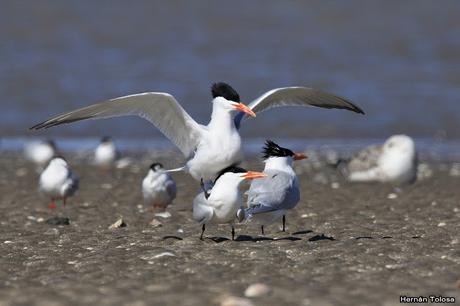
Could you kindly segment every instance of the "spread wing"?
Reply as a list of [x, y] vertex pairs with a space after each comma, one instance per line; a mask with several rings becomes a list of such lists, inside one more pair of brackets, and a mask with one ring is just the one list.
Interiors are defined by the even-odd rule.
[[180, 105], [172, 95], [166, 93], [152, 92], [148, 92], [120, 97], [62, 114], [35, 125], [31, 129], [40, 129], [87, 119], [100, 119], [123, 116], [138, 116], [149, 121], [154, 125], [181, 150], [183, 154], [187, 157], [191, 156], [198, 144], [200, 137], [204, 130], [203, 126], [196, 123]]
[[[267, 92], [252, 102], [248, 105], [256, 114], [275, 107], [288, 106], [312, 106], [326, 108], [346, 109], [354, 112], [364, 114], [363, 110], [351, 102], [341, 97], [318, 90], [306, 87], [287, 87], [283, 88], [279, 88], [271, 90]], [[247, 117], [244, 112], [240, 112], [234, 117], [235, 126], [239, 128], [243, 119]]]

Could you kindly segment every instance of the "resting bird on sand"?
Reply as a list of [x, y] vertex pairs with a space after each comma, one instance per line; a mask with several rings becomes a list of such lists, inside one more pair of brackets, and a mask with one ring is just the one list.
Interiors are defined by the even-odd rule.
[[43, 141], [28, 143], [24, 148], [24, 153], [26, 158], [34, 163], [42, 169], [57, 153], [55, 142], [52, 140]]
[[[187, 161], [185, 166], [173, 170], [184, 170], [188, 172], [197, 180], [203, 179], [208, 182], [213, 181], [221, 170], [232, 165], [236, 165], [242, 161], [242, 151], [241, 140], [238, 129], [246, 115], [255, 117], [255, 112], [261, 112], [275, 107], [288, 106], [310, 106], [345, 109], [358, 113], [365, 113], [357, 106], [343, 98], [317, 90], [305, 87], [287, 87], [270, 90], [252, 102], [249, 107], [240, 102], [240, 96], [230, 85], [220, 82], [212, 85], [212, 112], [210, 122], [205, 126], [197, 123], [181, 106], [171, 94], [158, 92], [149, 92], [120, 97], [62, 114], [35, 125], [30, 129], [41, 129], [88, 119], [97, 119], [121, 116], [139, 116], [149, 121], [154, 125], [180, 149]], [[233, 116], [236, 111], [240, 112]]]
[[391, 137], [382, 145], [368, 147], [357, 154], [348, 161], [342, 162], [337, 166], [346, 179], [352, 182], [380, 182], [398, 184], [402, 184], [415, 182], [417, 174], [417, 168], [418, 160], [414, 141], [409, 137], [405, 135], [396, 135]]
[[143, 179], [142, 186], [142, 192], [145, 204], [152, 205], [155, 212], [161, 212], [165, 211], [166, 207], [175, 199], [177, 190], [176, 188], [176, 184], [170, 176], [164, 169], [161, 163], [153, 163], [150, 167], [147, 176]]
[[119, 156], [119, 153], [116, 148], [115, 144], [112, 139], [108, 136], [104, 136], [101, 140], [99, 145], [96, 148], [94, 154], [94, 161], [97, 166], [104, 168], [108, 168], [112, 166], [115, 162]]
[[242, 195], [239, 189], [240, 184], [246, 179], [254, 179], [264, 177], [265, 173], [249, 171], [242, 168], [236, 167], [229, 167], [221, 171], [221, 172], [214, 183], [212, 189], [208, 190], [204, 190], [196, 196], [193, 202], [193, 218], [202, 225], [202, 232], [200, 238], [202, 240], [206, 224], [231, 224], [232, 230], [232, 240], [234, 240], [235, 233], [234, 228], [234, 221], [237, 217], [241, 221], [243, 218], [242, 214], [237, 216], [238, 209], [242, 206]]
[[78, 190], [79, 184], [78, 177], [73, 174], [64, 158], [58, 156], [51, 159], [48, 165], [41, 174], [39, 180], [39, 191], [51, 198], [50, 208], [55, 208], [56, 206], [55, 201], [59, 199], [63, 200], [63, 204], [65, 207], [67, 198], [73, 195]]
[[286, 211], [295, 207], [300, 200], [300, 195], [298, 179], [292, 167], [293, 161], [308, 158], [302, 153], [296, 153], [286, 148], [281, 147], [272, 141], [267, 140], [263, 150], [265, 162], [265, 167], [263, 173], [267, 176], [252, 182], [250, 188], [247, 192], [248, 197], [247, 206], [245, 210], [245, 218], [260, 225], [262, 234], [264, 236], [264, 226], [272, 223], [282, 218], [282, 230], [285, 231], [285, 219]]

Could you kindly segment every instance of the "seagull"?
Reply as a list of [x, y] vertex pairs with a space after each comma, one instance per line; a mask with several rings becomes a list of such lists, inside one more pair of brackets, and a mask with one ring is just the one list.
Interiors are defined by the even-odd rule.
[[101, 167], [105, 168], [109, 167], [114, 164], [114, 163], [119, 156], [119, 152], [118, 152], [112, 139], [108, 136], [104, 136], [101, 140], [100, 143], [95, 150], [94, 156], [94, 160], [95, 164]]
[[[206, 224], [223, 224], [230, 223], [232, 227], [232, 240], [234, 240], [235, 234], [233, 223], [236, 217], [241, 221], [244, 217], [237, 213], [242, 205], [242, 195], [239, 189], [239, 185], [246, 179], [253, 179], [265, 177], [264, 173], [252, 171], [248, 171], [242, 168], [232, 166], [222, 170], [213, 185], [212, 189], [208, 190], [204, 190], [197, 195], [193, 202], [193, 218], [202, 225], [202, 230], [200, 238], [202, 241]], [[201, 188], [204, 188], [203, 183]]]
[[166, 172], [161, 163], [153, 163], [150, 167], [147, 176], [143, 179], [142, 186], [142, 192], [145, 203], [153, 206], [154, 210], [164, 211], [169, 204], [175, 199], [177, 190], [176, 188], [176, 184], [167, 172]]
[[252, 182], [250, 188], [247, 192], [248, 197], [247, 206], [244, 213], [246, 220], [255, 222], [260, 224], [262, 235], [264, 235], [264, 226], [272, 223], [282, 217], [283, 233], [285, 230], [285, 219], [286, 210], [294, 208], [300, 200], [300, 195], [298, 179], [292, 167], [293, 160], [301, 160], [307, 158], [305, 154], [301, 153], [296, 153], [286, 148], [281, 147], [277, 144], [270, 140], [267, 140], [263, 149], [265, 166], [263, 173], [267, 176]]
[[[270, 90], [255, 100], [248, 106], [241, 103], [239, 94], [229, 85], [223, 82], [213, 83], [211, 88], [213, 108], [210, 121], [206, 126], [197, 123], [180, 105], [173, 96], [167, 93], [155, 92], [147, 92], [120, 97], [62, 114], [35, 125], [31, 129], [41, 129], [82, 120], [106, 118], [131, 115], [140, 117], [149, 121], [154, 125], [179, 148], [187, 160], [186, 166], [168, 171], [187, 171], [197, 180], [213, 181], [219, 172], [226, 167], [239, 164], [242, 160], [242, 152], [241, 139], [238, 131], [243, 120], [248, 116], [255, 117], [255, 112], [260, 112], [274, 107], [287, 106], [312, 106], [345, 109], [358, 113], [365, 114], [362, 110], [351, 102], [343, 98], [307, 87], [287, 87]], [[238, 111], [236, 115], [232, 114]]]
[[49, 139], [48, 140], [30, 143], [25, 145], [24, 151], [25, 157], [29, 160], [33, 162], [40, 167], [42, 167], [48, 163], [57, 153], [55, 142]]
[[376, 145], [368, 147], [357, 154], [348, 161], [341, 161], [338, 166], [339, 169], [346, 179], [352, 182], [382, 182], [387, 183], [402, 184], [415, 182], [416, 178], [418, 160], [414, 141], [409, 136], [403, 135], [394, 135], [385, 141], [383, 145]]
[[66, 204], [66, 199], [74, 194], [78, 190], [79, 184], [79, 180], [77, 176], [73, 174], [67, 162], [63, 157], [58, 156], [51, 159], [48, 165], [41, 174], [39, 180], [39, 191], [40, 191], [51, 198], [50, 208], [56, 208], [55, 201], [58, 199], [62, 199], [64, 207]]

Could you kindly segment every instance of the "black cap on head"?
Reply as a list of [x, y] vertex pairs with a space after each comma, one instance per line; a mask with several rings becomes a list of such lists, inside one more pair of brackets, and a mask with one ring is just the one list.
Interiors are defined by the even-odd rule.
[[239, 95], [235, 89], [234, 89], [229, 85], [223, 82], [218, 82], [213, 84], [211, 88], [212, 96], [214, 98], [218, 97], [222, 97], [230, 101], [236, 102], [240, 102], [240, 98]]
[[54, 148], [56, 148], [55, 142], [51, 139], [47, 139], [46, 138], [45, 143], [53, 147]]
[[102, 144], [103, 143], [112, 141], [111, 140], [111, 137], [109, 136], [103, 136], [101, 139]]
[[267, 159], [271, 157], [281, 157], [294, 156], [294, 152], [286, 148], [281, 147], [272, 141], [270, 140], [266, 140], [265, 145], [262, 152], [264, 154], [262, 158]]
[[163, 168], [163, 165], [160, 163], [153, 163], [150, 165], [150, 169], [154, 171], [158, 170], [156, 169], [159, 165], [160, 168]]
[[217, 176], [214, 182], [214, 183], [224, 174], [229, 172], [236, 173], [244, 173], [248, 172], [246, 169], [232, 165], [220, 171]]

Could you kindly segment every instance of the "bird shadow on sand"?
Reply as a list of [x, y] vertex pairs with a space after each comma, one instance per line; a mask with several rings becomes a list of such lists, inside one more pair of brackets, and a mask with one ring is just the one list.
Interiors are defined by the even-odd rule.
[[163, 237], [162, 236], [162, 240], [166, 240], [170, 239], [175, 240], [183, 240], [183, 238], [177, 236], [171, 235], [167, 235]]
[[312, 242], [317, 241], [322, 241], [326, 240], [333, 241], [335, 240], [335, 238], [331, 236], [327, 236], [324, 234], [320, 234], [316, 235], [308, 239], [308, 241]]

